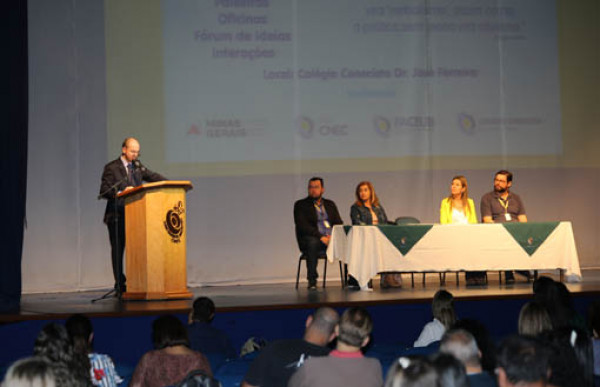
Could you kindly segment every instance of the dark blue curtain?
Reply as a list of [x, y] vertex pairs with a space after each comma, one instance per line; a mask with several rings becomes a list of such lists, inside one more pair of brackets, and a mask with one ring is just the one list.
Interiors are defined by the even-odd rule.
[[4, 74], [3, 91], [0, 98], [2, 128], [0, 141], [2, 162], [0, 166], [1, 186], [0, 200], [2, 211], [0, 232], [3, 240], [0, 252], [0, 312], [7, 312], [18, 310], [21, 297], [21, 264], [25, 215], [27, 172], [28, 132], [28, 68], [27, 35], [27, 0], [9, 0], [2, 5], [2, 45], [4, 53], [0, 66], [0, 74]]

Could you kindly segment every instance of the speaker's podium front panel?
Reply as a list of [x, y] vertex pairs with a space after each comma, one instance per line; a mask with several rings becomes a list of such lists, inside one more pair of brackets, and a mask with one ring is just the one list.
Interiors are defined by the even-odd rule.
[[192, 298], [187, 286], [186, 257], [186, 191], [192, 188], [190, 181], [166, 181], [146, 184], [120, 195], [125, 199], [126, 257], [127, 292], [123, 293], [123, 299], [171, 299]]

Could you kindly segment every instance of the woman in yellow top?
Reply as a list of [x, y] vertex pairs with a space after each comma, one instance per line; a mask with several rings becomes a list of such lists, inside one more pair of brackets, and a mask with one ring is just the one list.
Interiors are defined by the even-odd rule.
[[473, 200], [468, 197], [468, 186], [466, 178], [461, 175], [453, 177], [450, 188], [450, 195], [442, 200], [440, 210], [440, 224], [458, 224], [477, 223], [477, 218]]
[[[440, 224], [460, 224], [477, 223], [477, 218], [473, 200], [468, 197], [468, 186], [466, 177], [459, 175], [452, 178], [450, 189], [450, 195], [442, 200], [440, 210]], [[481, 285], [485, 284], [485, 272], [475, 271], [465, 273], [467, 285]]]

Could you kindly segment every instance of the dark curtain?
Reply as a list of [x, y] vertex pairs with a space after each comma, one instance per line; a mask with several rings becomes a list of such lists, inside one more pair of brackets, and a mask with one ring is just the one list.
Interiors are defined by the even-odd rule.
[[0, 100], [2, 123], [1, 146], [2, 162], [0, 167], [2, 215], [1, 219], [2, 247], [0, 254], [0, 312], [11, 312], [19, 309], [21, 296], [21, 264], [25, 215], [27, 172], [28, 130], [28, 68], [27, 23], [27, 0], [7, 0], [2, 6], [2, 35], [4, 55], [0, 66], [0, 73], [5, 75], [4, 90]]

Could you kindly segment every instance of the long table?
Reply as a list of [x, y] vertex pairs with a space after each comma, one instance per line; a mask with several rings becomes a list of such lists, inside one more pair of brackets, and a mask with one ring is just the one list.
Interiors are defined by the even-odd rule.
[[527, 270], [559, 269], [565, 272], [569, 281], [581, 281], [581, 272], [571, 222], [559, 222], [450, 225], [429, 224], [370, 226], [334, 226], [331, 239], [327, 251], [329, 261], [339, 260], [348, 265], [348, 272], [357, 279], [362, 288], [366, 287], [369, 280], [380, 272], [423, 272]]

